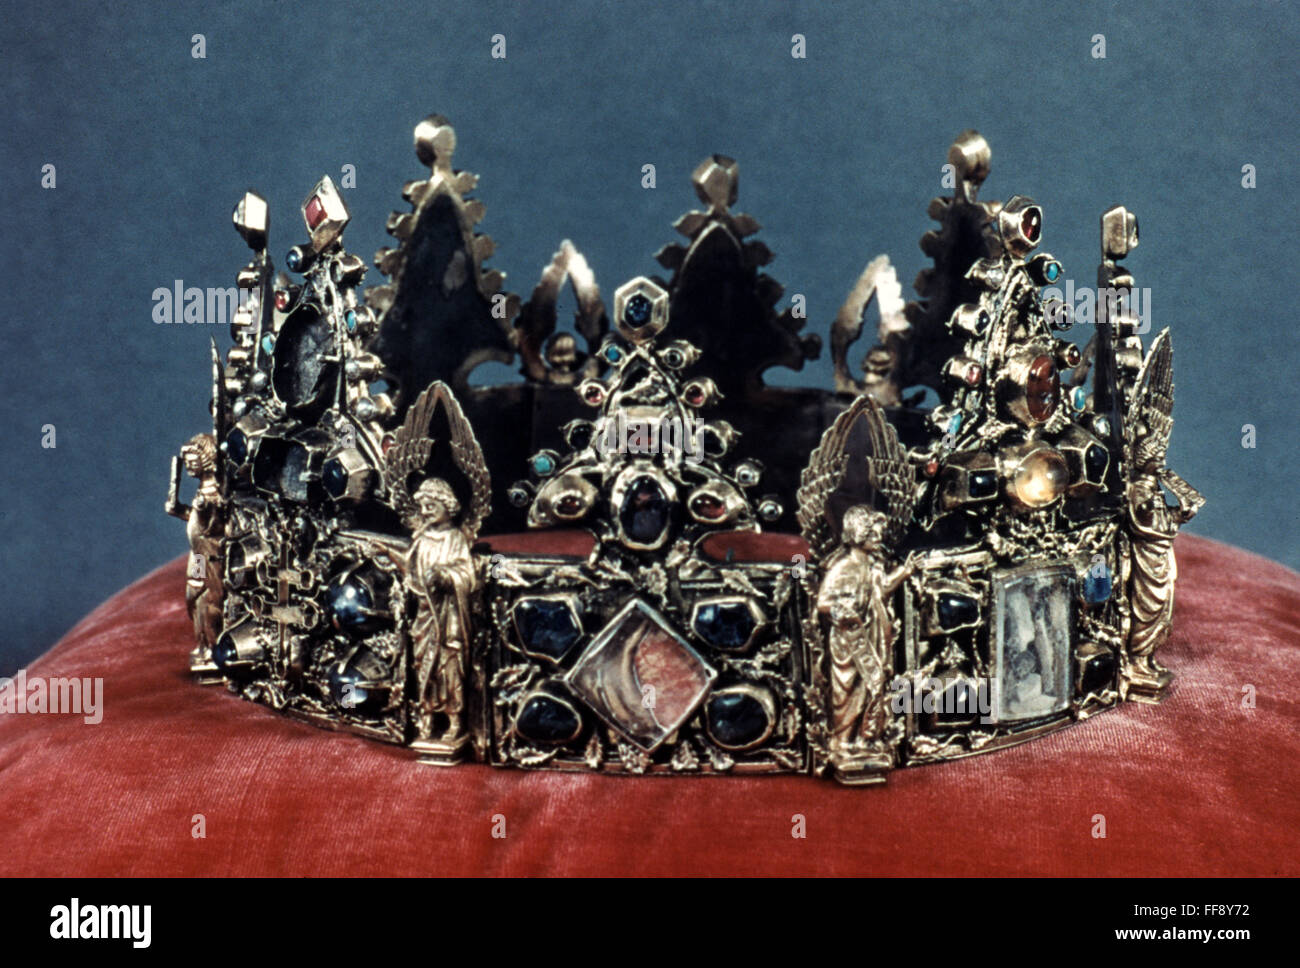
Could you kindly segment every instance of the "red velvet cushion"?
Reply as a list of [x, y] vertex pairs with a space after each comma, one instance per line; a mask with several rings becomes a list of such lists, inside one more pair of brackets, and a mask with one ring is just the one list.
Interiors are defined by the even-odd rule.
[[[805, 777], [635, 777], [530, 773], [473, 765], [444, 769], [419, 766], [407, 751], [289, 721], [262, 707], [190, 681], [185, 671], [191, 631], [184, 614], [182, 560], [164, 566], [105, 603], [27, 670], [33, 676], [104, 677], [105, 710], [102, 724], [86, 726], [78, 716], [0, 715], [0, 871], [7, 874], [190, 875], [665, 873], [1161, 874], [1300, 874], [1300, 705], [1300, 576], [1277, 564], [1205, 539], [1179, 538], [1180, 578], [1174, 636], [1161, 656], [1178, 677], [1162, 706], [1124, 706], [1044, 739], [964, 761], [896, 771], [885, 786], [851, 789]], [[195, 813], [206, 816], [206, 840], [190, 836]], [[1243, 686], [1255, 686], [1256, 708], [1242, 708]], [[791, 837], [796, 814], [805, 817], [806, 839]], [[1093, 838], [1096, 814], [1105, 815], [1106, 838]], [[506, 838], [493, 838], [494, 816], [504, 815]]]

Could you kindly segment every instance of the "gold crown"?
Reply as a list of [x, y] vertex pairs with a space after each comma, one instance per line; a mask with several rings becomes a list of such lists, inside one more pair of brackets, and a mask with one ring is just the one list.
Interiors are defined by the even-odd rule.
[[[416, 153], [431, 173], [402, 189], [412, 208], [388, 218], [396, 244], [374, 258], [387, 283], [358, 292], [367, 266], [341, 244], [351, 214], [331, 179], [323, 177], [301, 205], [308, 241], [288, 250], [289, 277], [272, 269], [265, 199], [248, 192], [233, 217], [255, 257], [237, 276], [245, 293], [224, 363], [213, 342], [213, 433], [195, 436], [174, 461], [167, 511], [186, 520], [192, 552], [186, 595], [197, 638], [193, 671], [285, 713], [415, 748], [425, 760], [619, 772], [808, 772], [854, 783], [880, 780], [888, 769], [999, 748], [1057, 729], [1125, 700], [1158, 701], [1170, 678], [1154, 655], [1169, 634], [1175, 572], [1172, 537], [1203, 499], [1165, 465], [1173, 405], [1169, 332], [1144, 352], [1125, 258], [1137, 242], [1136, 218], [1120, 206], [1103, 213], [1094, 334], [1084, 349], [1058, 335], [1075, 321], [1057, 292], [1061, 263], [1038, 250], [1044, 217], [1033, 200], [977, 201], [991, 153], [977, 132], [963, 132], [949, 151], [954, 195], [932, 200], [922, 248], [935, 262], [917, 278], [918, 301], [906, 303], [887, 257], [871, 260], [831, 325], [832, 388], [766, 386], [763, 372], [816, 358], [822, 346], [762, 268], [772, 259], [753, 218], [736, 211], [737, 163], [716, 155], [692, 178], [702, 206], [675, 223], [684, 240], [657, 253], [668, 277], [637, 277], [615, 290], [612, 321], [586, 259], [566, 240], [526, 302], [502, 290], [504, 275], [485, 266], [494, 245], [473, 229], [484, 215], [474, 175], [451, 168], [455, 132], [435, 115], [415, 128]], [[879, 335], [856, 376], [847, 361], [874, 301]], [[518, 365], [518, 382], [478, 386], [471, 371], [486, 361]], [[567, 282], [577, 305], [571, 330], [559, 328], [556, 305]], [[179, 503], [182, 462], [199, 485], [190, 504]]]

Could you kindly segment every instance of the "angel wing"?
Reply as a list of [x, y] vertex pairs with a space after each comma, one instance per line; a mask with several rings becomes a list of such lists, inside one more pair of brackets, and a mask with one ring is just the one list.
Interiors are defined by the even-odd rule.
[[471, 544], [477, 537], [478, 531], [490, 508], [490, 478], [484, 457], [470, 424], [449, 386], [441, 381], [432, 382], [410, 408], [386, 456], [386, 472], [390, 504], [406, 522], [416, 511], [410, 488], [412, 477], [430, 475], [430, 461], [434, 454], [435, 440], [432, 435], [439, 413], [444, 416], [449, 436], [446, 442], [452, 461], [468, 482], [470, 497], [460, 527]]
[[[210, 337], [213, 386], [212, 410], [213, 424], [213, 439], [219, 449], [225, 439], [229, 417], [228, 402], [225, 385], [223, 367], [219, 351], [215, 339]], [[228, 494], [228, 475], [221, 471], [218, 475], [221, 494], [223, 498]]]
[[893, 428], [886, 419], [883, 410], [875, 400], [864, 394], [858, 397], [849, 408], [842, 412], [826, 431], [801, 476], [796, 517], [802, 533], [816, 557], [824, 557], [839, 544], [842, 512], [854, 504], [872, 504], [887, 515], [890, 521], [887, 539], [896, 542], [910, 521], [915, 473]]
[[1173, 424], [1172, 415], [1173, 402], [1172, 349], [1170, 333], [1166, 327], [1156, 338], [1137, 375], [1125, 420], [1125, 446], [1128, 467], [1134, 470], [1149, 463], [1164, 466]]

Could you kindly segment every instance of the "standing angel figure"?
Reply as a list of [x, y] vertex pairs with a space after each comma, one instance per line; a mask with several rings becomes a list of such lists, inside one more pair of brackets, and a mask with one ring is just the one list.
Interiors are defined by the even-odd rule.
[[461, 506], [450, 486], [440, 478], [425, 479], [412, 495], [416, 508], [416, 526], [406, 560], [407, 583], [417, 605], [411, 631], [413, 645], [412, 660], [416, 670], [416, 700], [418, 711], [418, 734], [421, 739], [432, 738], [434, 715], [440, 713], [447, 715], [448, 727], [440, 740], [453, 743], [461, 738], [466, 664], [466, 645], [470, 628], [470, 599], [476, 587], [476, 573], [467, 539], [453, 521]]
[[814, 557], [825, 562], [816, 596], [817, 610], [823, 620], [826, 672], [819, 681], [828, 722], [825, 756], [837, 778], [846, 783], [870, 782], [894, 763], [893, 740], [886, 734], [893, 718], [888, 688], [893, 676], [893, 652], [896, 630], [891, 598], [902, 582], [918, 568], [914, 558], [891, 570], [890, 563], [910, 521], [915, 472], [880, 404], [864, 393], [828, 427], [801, 478], [797, 518]]
[[[203, 433], [194, 436], [182, 447], [180, 457], [172, 459], [172, 477], [165, 509], [167, 513], [186, 522], [186, 531], [191, 553], [187, 568], [186, 597], [187, 612], [193, 624], [197, 645], [191, 656], [195, 665], [205, 665], [211, 661], [212, 650], [222, 629], [223, 617], [222, 546], [225, 522], [225, 506], [218, 479], [218, 452], [214, 435]], [[186, 471], [199, 482], [192, 504], [180, 504], [179, 493], [182, 461]]]
[[892, 594], [917, 567], [912, 559], [890, 571], [884, 547], [889, 519], [886, 514], [858, 504], [846, 510], [842, 523], [842, 545], [828, 560], [817, 600], [817, 611], [827, 619], [831, 693], [830, 754], [833, 767], [855, 771], [891, 768], [893, 757], [883, 738], [891, 717], [887, 687], [892, 677], [892, 651], [895, 634], [895, 618], [891, 604]]
[[[1129, 589], [1130, 625], [1122, 672], [1127, 697], [1143, 701], [1157, 701], [1172, 678], [1168, 670], [1156, 663], [1155, 653], [1168, 639], [1171, 629], [1177, 567], [1173, 545], [1180, 526], [1193, 517], [1205, 500], [1198, 492], [1164, 465], [1172, 427], [1173, 384], [1172, 379], [1172, 348], [1167, 328], [1157, 336], [1137, 378], [1125, 425], [1125, 450], [1130, 473], [1125, 492], [1130, 549]], [[1174, 495], [1177, 503], [1170, 507], [1166, 502], [1162, 485]]]
[[[1127, 490], [1128, 525], [1131, 541], [1130, 603], [1131, 623], [1124, 674], [1135, 699], [1147, 694], [1154, 698], [1168, 685], [1172, 675], [1155, 660], [1155, 651], [1167, 641], [1171, 631], [1177, 566], [1173, 545], [1179, 527], [1196, 513], [1199, 495], [1169, 471], [1162, 471], [1158, 464], [1148, 463], [1136, 473]], [[1167, 504], [1161, 486], [1162, 478], [1166, 478], [1177, 502], [1173, 507]]]
[[[385, 457], [391, 505], [411, 530], [410, 543], [394, 559], [400, 568], [405, 593], [416, 606], [408, 628], [409, 662], [415, 673], [414, 713], [417, 743], [422, 743], [434, 762], [454, 762], [468, 734], [465, 722], [465, 682], [472, 643], [472, 612], [478, 581], [471, 548], [490, 506], [490, 481], [482, 452], [461, 407], [446, 384], [435, 381], [412, 404]], [[468, 489], [467, 508], [464, 512], [453, 488], [439, 473], [457, 473]], [[447, 725], [441, 735], [434, 736], [436, 715], [446, 715]]]

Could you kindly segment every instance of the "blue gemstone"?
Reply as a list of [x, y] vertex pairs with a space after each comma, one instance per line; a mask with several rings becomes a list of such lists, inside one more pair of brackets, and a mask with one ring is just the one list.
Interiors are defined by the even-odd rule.
[[726, 748], [735, 749], [747, 747], [759, 741], [769, 730], [771, 725], [768, 713], [763, 704], [751, 694], [741, 691], [715, 693], [706, 703], [706, 714], [709, 733], [718, 744]]
[[213, 663], [223, 672], [227, 672], [237, 658], [237, 653], [233, 637], [228, 632], [219, 637], [212, 651]]
[[525, 651], [546, 657], [558, 663], [582, 637], [582, 627], [567, 602], [554, 599], [522, 599], [515, 605], [514, 614], [516, 628]]
[[1045, 278], [1050, 282], [1054, 282], [1059, 278], [1061, 267], [1059, 263], [1055, 262], [1048, 262], [1045, 268]]
[[295, 248], [289, 250], [286, 256], [286, 264], [289, 269], [297, 272], [300, 268], [302, 263], [301, 252]]
[[532, 460], [532, 467], [535, 473], [543, 476], [548, 475], [554, 471], [554, 461], [548, 455], [542, 454], [538, 454]]
[[936, 609], [940, 628], [945, 631], [950, 631], [976, 624], [979, 619], [979, 603], [974, 597], [953, 593], [940, 593], [937, 598]]
[[959, 431], [963, 421], [963, 414], [959, 412], [954, 414], [950, 420], [948, 427], [948, 433], [954, 435]]
[[1080, 386], [1073, 389], [1071, 396], [1071, 401], [1074, 409], [1081, 412], [1086, 408], [1087, 400], [1087, 392], [1085, 387]]
[[1083, 587], [1084, 597], [1086, 601], [1092, 604], [1099, 604], [1108, 600], [1112, 591], [1112, 582], [1110, 570], [1104, 563], [1089, 568], [1085, 576]]
[[652, 305], [649, 299], [641, 294], [636, 294], [629, 299], [624, 309], [624, 321], [633, 327], [640, 327], [649, 322], [652, 312]]
[[379, 711], [386, 690], [361, 685], [386, 681], [390, 676], [390, 671], [376, 656], [362, 648], [347, 661], [337, 663], [329, 670], [328, 685], [335, 702], [347, 709], [361, 713], [373, 713]]
[[243, 430], [235, 429], [229, 435], [226, 442], [227, 456], [237, 465], [241, 465], [246, 461], [248, 452], [248, 440]]
[[1080, 688], [1083, 693], [1098, 692], [1113, 685], [1116, 668], [1116, 663], [1114, 654], [1110, 652], [1104, 652], [1092, 656], [1085, 661], [1080, 676]]
[[536, 693], [525, 702], [515, 721], [515, 730], [526, 738], [540, 743], [557, 744], [567, 742], [575, 738], [581, 730], [582, 722], [576, 710], [568, 703], [543, 693]]
[[1084, 459], [1085, 478], [1091, 483], [1100, 484], [1103, 480], [1109, 464], [1109, 455], [1105, 447], [1099, 444], [1091, 444], [1085, 452]]
[[625, 534], [633, 542], [644, 545], [655, 544], [668, 526], [671, 508], [668, 500], [657, 481], [650, 476], [641, 476], [632, 483], [624, 498], [619, 512], [621, 525]]
[[968, 492], [971, 498], [980, 499], [990, 497], [997, 493], [998, 481], [995, 471], [986, 469], [971, 472], [968, 477]]
[[373, 601], [369, 588], [355, 576], [341, 576], [328, 586], [326, 593], [326, 603], [335, 627], [345, 631], [358, 632], [365, 631], [372, 622], [370, 611], [373, 606]]
[[270, 334], [266, 334], [262, 340], [261, 345], [263, 352], [269, 354], [273, 352], [274, 344], [274, 337]]
[[696, 611], [693, 626], [696, 633], [703, 640], [716, 648], [727, 650], [741, 649], [748, 643], [756, 627], [754, 614], [745, 602], [710, 602], [699, 606]]
[[345, 316], [345, 324], [348, 332], [355, 332], [358, 324], [358, 318], [355, 310], [348, 310]]
[[348, 473], [338, 458], [332, 458], [323, 465], [321, 479], [326, 490], [331, 497], [338, 498], [345, 493], [348, 481]]
[[618, 346], [611, 345], [606, 347], [604, 354], [606, 360], [611, 364], [616, 363], [622, 358], [622, 353]]

